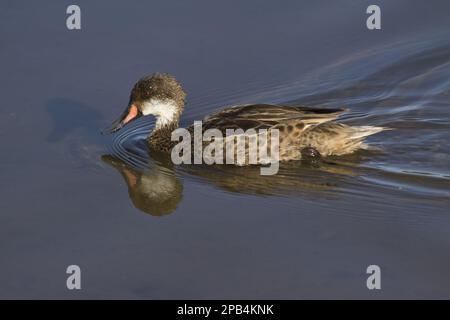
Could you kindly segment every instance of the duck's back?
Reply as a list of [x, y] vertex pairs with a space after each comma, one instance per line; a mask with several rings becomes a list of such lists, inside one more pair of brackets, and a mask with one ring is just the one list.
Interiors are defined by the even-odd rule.
[[335, 109], [313, 108], [302, 106], [289, 106], [265, 104], [250, 104], [231, 107], [219, 111], [204, 118], [202, 122], [203, 130], [212, 129], [217, 129], [221, 131], [225, 134], [225, 129], [241, 129], [245, 131], [249, 129], [268, 129], [277, 126], [287, 127], [292, 121], [296, 122], [301, 121], [306, 125], [315, 125], [335, 119], [346, 110], [344, 109]]

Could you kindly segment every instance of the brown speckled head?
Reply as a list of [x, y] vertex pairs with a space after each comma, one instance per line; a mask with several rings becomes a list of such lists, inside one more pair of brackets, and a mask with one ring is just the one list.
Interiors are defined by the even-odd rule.
[[143, 77], [134, 85], [130, 95], [130, 105], [133, 104], [141, 108], [143, 102], [153, 99], [157, 99], [163, 101], [170, 100], [174, 101], [179, 108], [181, 114], [185, 103], [186, 94], [178, 81], [171, 75], [164, 73], [154, 73], [154, 74]]

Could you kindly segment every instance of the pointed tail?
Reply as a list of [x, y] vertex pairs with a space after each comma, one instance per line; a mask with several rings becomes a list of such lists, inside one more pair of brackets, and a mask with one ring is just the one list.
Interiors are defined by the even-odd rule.
[[385, 127], [365, 126], [352, 126], [350, 131], [349, 134], [349, 138], [351, 139], [355, 139], [359, 140], [371, 135], [381, 132], [381, 131], [392, 130], [392, 129]]

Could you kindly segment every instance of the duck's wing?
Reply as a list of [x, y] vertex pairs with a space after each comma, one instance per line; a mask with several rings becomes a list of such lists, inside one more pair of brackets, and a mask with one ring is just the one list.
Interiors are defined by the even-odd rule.
[[220, 130], [227, 129], [241, 129], [246, 130], [251, 128], [258, 129], [267, 129], [276, 125], [288, 122], [302, 122], [305, 126], [311, 126], [336, 119], [341, 114], [347, 109], [335, 109], [315, 108], [300, 106], [288, 106], [264, 104], [252, 104], [227, 108], [205, 117], [202, 124], [204, 130], [216, 128]]

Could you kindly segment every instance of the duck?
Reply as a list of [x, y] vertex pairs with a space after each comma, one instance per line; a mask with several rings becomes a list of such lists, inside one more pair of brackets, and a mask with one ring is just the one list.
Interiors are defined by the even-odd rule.
[[[353, 153], [361, 149], [370, 149], [369, 145], [365, 143], [366, 137], [389, 129], [384, 127], [370, 126], [353, 126], [334, 121], [348, 109], [344, 108], [328, 108], [291, 105], [259, 104], [247, 104], [228, 107], [206, 116], [202, 121], [202, 130], [217, 129], [224, 134], [229, 129], [241, 129], [270, 130], [277, 129], [279, 133], [279, 161], [291, 161], [309, 158], [319, 158], [331, 156], [340, 156]], [[155, 126], [146, 139], [150, 149], [164, 153], [170, 153], [177, 142], [171, 139], [172, 132], [179, 128], [180, 119], [186, 103], [186, 93], [179, 82], [172, 75], [165, 73], [155, 73], [143, 77], [136, 82], [131, 91], [128, 105], [120, 117], [108, 128], [103, 131], [104, 135], [116, 132], [140, 117], [151, 116], [156, 118]], [[193, 132], [193, 124], [186, 130]]]

